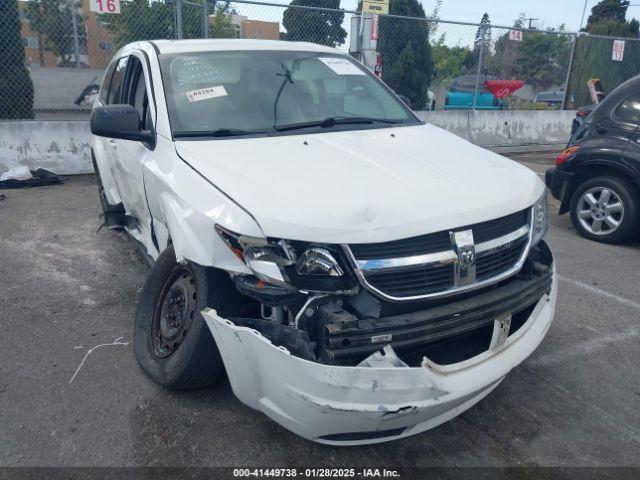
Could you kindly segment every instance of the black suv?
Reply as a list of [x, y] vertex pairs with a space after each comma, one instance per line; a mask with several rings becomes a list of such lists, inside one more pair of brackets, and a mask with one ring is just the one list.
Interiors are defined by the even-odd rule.
[[556, 159], [556, 167], [547, 170], [545, 180], [554, 197], [561, 201], [560, 214], [570, 212], [573, 224], [579, 233], [586, 238], [607, 243], [621, 243], [639, 232], [640, 218], [640, 75], [622, 84], [593, 109], [586, 119], [573, 134], [567, 147]]

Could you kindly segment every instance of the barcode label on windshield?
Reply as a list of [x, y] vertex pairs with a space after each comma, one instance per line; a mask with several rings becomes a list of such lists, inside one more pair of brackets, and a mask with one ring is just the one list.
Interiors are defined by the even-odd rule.
[[338, 75], [365, 75], [365, 73], [359, 68], [348, 60], [344, 58], [328, 57], [321, 57], [317, 58], [326, 65]]
[[224, 86], [213, 86], [185, 92], [187, 96], [190, 103], [191, 103], [203, 100], [226, 96], [228, 95]]

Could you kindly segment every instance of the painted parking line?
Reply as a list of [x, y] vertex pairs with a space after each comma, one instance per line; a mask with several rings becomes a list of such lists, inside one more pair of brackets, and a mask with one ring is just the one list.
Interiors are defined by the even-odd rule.
[[[561, 363], [571, 360], [577, 357], [587, 357], [595, 352], [603, 349], [618, 343], [627, 342], [640, 336], [640, 328], [636, 325], [623, 330], [578, 342], [567, 347], [540, 355], [528, 362], [529, 366], [546, 367]], [[610, 299], [626, 306], [640, 310], [640, 303], [622, 297], [581, 282], [559, 275], [558, 276], [559, 280], [594, 294]]]
[[559, 280], [582, 289], [586, 290], [590, 292], [610, 299], [627, 306], [640, 310], [640, 303], [638, 303], [620, 296], [600, 289], [590, 285], [559, 275], [558, 276]]
[[540, 366], [545, 367], [564, 362], [573, 358], [583, 356], [587, 356], [610, 345], [628, 341], [630, 339], [640, 336], [640, 330], [636, 327], [632, 327], [621, 331], [602, 336], [601, 335], [584, 341], [576, 343], [568, 347], [541, 355], [527, 363], [532, 366]]

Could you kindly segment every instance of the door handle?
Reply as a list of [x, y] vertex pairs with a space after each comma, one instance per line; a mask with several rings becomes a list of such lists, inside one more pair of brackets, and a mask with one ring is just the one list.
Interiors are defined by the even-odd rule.
[[108, 138], [107, 141], [109, 144], [115, 147], [117, 145], [114, 139], [110, 138]]

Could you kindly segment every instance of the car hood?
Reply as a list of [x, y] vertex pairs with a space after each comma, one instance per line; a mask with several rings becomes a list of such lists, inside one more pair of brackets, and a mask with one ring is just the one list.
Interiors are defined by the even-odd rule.
[[427, 125], [267, 137], [176, 141], [176, 151], [181, 158], [219, 189], [249, 212], [257, 221], [266, 236], [329, 243], [363, 243], [389, 241], [476, 223], [504, 216], [531, 206], [544, 191], [544, 186], [535, 173], [511, 160], [476, 146], [437, 127]]

